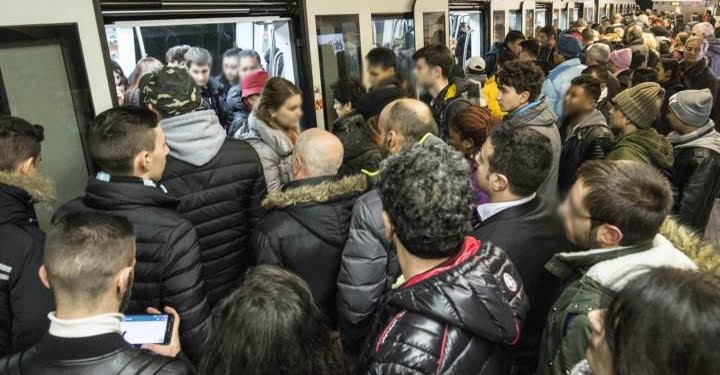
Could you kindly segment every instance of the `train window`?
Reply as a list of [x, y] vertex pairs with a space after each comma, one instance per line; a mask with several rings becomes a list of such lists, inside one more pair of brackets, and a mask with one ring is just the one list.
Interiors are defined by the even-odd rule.
[[333, 106], [334, 100], [330, 86], [340, 79], [349, 78], [362, 79], [362, 73], [361, 61], [362, 57], [360, 46], [359, 19], [357, 15], [327, 15], [323, 16], [316, 16], [317, 39], [320, 61], [321, 80], [324, 106], [324, 118], [326, 127], [330, 130], [334, 121], [338, 118]]
[[[57, 187], [56, 205], [83, 194], [89, 170], [83, 144], [84, 134], [95, 115], [83, 58], [77, 24], [66, 25], [9, 27], [0, 27], [0, 99], [0, 113], [21, 117], [31, 122], [43, 125], [45, 129], [45, 140], [42, 145], [42, 161], [39, 165], [41, 173], [54, 181]], [[50, 206], [40, 205], [38, 209], [38, 217], [42, 226], [48, 223], [53, 211]]]
[[568, 29], [568, 11], [567, 9], [563, 9], [561, 10], [560, 21], [560, 29], [564, 30]]
[[496, 42], [503, 42], [505, 35], [505, 13], [504, 9], [499, 11], [493, 11], [494, 28], [493, 39]]
[[522, 31], [522, 15], [520, 10], [509, 10], [508, 13], [508, 22], [509, 30], [515, 30]]
[[398, 70], [401, 76], [411, 80], [414, 86], [412, 71], [413, 67], [413, 61], [412, 56], [415, 51], [415, 32], [414, 17], [412, 13], [407, 14], [387, 15], [372, 15], [373, 37], [373, 43], [374, 47], [384, 47], [392, 49], [396, 53]]
[[524, 18], [525, 31], [524, 33], [526, 37], [531, 38], [534, 34], [535, 19], [534, 21], [535, 12], [534, 9], [527, 9], [525, 12], [525, 20]]
[[541, 28], [546, 26], [549, 24], [548, 19], [548, 15], [549, 17], [550, 13], [546, 7], [539, 4], [536, 6], [535, 15], [535, 24], [536, 28]]
[[554, 10], [553, 8], [553, 21], [552, 26], [557, 29], [558, 27], [559, 29], [560, 21], [560, 13], [559, 9], [555, 8]]
[[423, 27], [424, 45], [432, 44], [436, 43], [446, 45], [445, 12], [425, 12], [423, 15]]

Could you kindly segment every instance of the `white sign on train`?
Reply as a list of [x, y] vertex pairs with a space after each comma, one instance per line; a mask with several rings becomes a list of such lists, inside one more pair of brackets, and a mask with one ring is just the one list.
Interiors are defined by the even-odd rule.
[[345, 45], [344, 38], [342, 33], [337, 33], [333, 34], [324, 34], [318, 35], [318, 45], [325, 45], [330, 44], [332, 47], [335, 53], [345, 50]]

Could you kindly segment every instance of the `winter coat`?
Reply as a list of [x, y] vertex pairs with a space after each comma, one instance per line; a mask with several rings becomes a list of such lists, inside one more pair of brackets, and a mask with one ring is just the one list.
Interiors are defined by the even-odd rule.
[[486, 83], [482, 89], [482, 94], [486, 100], [487, 106], [494, 118], [498, 120], [502, 120], [507, 114], [506, 112], [502, 111], [498, 101], [499, 89], [496, 80], [496, 76], [494, 75], [489, 77]]
[[686, 248], [673, 244], [684, 239], [667, 238], [660, 233], [651, 241], [630, 246], [607, 249], [597, 249], [556, 254], [545, 267], [552, 273], [564, 281], [563, 291], [551, 310], [544, 332], [537, 375], [565, 375], [579, 362], [585, 358], [585, 352], [591, 336], [591, 326], [587, 315], [590, 311], [606, 307], [614, 295], [634, 278], [651, 268], [664, 266], [685, 269], [698, 269], [696, 262], [685, 254]]
[[702, 235], [705, 231], [714, 202], [720, 192], [720, 133], [714, 130], [715, 125], [711, 119], [707, 125], [690, 134], [682, 135], [671, 133], [669, 137], [674, 149], [675, 159], [671, 181], [673, 186], [674, 198], [673, 213], [681, 223], [690, 227]]
[[563, 115], [563, 100], [566, 93], [570, 86], [573, 79], [581, 75], [586, 66], [582, 64], [579, 58], [573, 58], [565, 61], [554, 68], [547, 77], [542, 86], [542, 92], [547, 98], [547, 103], [557, 118]]
[[542, 46], [539, 51], [537, 60], [546, 62], [550, 64], [552, 69], [554, 62], [554, 57], [555, 47], [551, 48], [547, 46]]
[[581, 120], [571, 129], [564, 129], [564, 138], [561, 155], [560, 162], [558, 182], [558, 188], [562, 195], [568, 192], [575, 180], [576, 172], [583, 163], [588, 160], [593, 160], [604, 159], [611, 149], [613, 145], [613, 136], [602, 113], [596, 109]]
[[644, 64], [647, 65], [648, 58], [650, 53], [650, 51], [646, 45], [643, 38], [639, 37], [631, 41], [627, 44], [626, 48], [630, 48], [633, 54], [638, 53], [642, 54], [644, 58]]
[[237, 133], [235, 137], [246, 141], [255, 149], [262, 163], [268, 192], [280, 190], [282, 186], [291, 181], [292, 172], [291, 167], [291, 158], [294, 146], [292, 142], [282, 131], [271, 128], [258, 118], [253, 111], [248, 118], [248, 131], [244, 133]]
[[596, 107], [596, 109], [600, 111], [605, 119], [606, 123], [609, 127], [612, 126], [612, 117], [610, 113], [610, 109], [612, 108], [612, 104], [609, 99], [610, 98], [606, 97], [597, 102]]
[[519, 126], [526, 125], [542, 134], [550, 140], [552, 149], [552, 165], [549, 173], [540, 187], [537, 192], [549, 205], [557, 200], [557, 186], [559, 170], [559, 165], [562, 146], [560, 134], [556, 122], [556, 118], [548, 104], [544, 99], [540, 99], [535, 102], [529, 104], [524, 107], [517, 110], [507, 116], [504, 122], [511, 126]]
[[474, 228], [472, 235], [484, 243], [488, 241], [503, 249], [517, 269], [522, 280], [530, 302], [530, 309], [524, 322], [522, 335], [517, 347], [513, 350], [514, 374], [532, 374], [537, 366], [540, 342], [548, 313], [560, 291], [561, 283], [543, 267], [555, 253], [570, 250], [561, 221], [556, 213], [554, 206], [549, 206], [537, 197], [526, 203], [506, 209], [486, 219]]
[[511, 367], [508, 347], [516, 344], [520, 337], [521, 322], [529, 306], [520, 276], [504, 252], [489, 242], [483, 243], [471, 237], [466, 237], [458, 254], [444, 263], [408, 280], [400, 287], [388, 293], [379, 316], [379, 324], [369, 350], [369, 369], [367, 374], [377, 375], [406, 374], [476, 374], [483, 375], [508, 374]]
[[664, 97], [661, 109], [660, 115], [656, 121], [654, 126], [658, 131], [659, 134], [665, 135], [669, 134], [672, 130], [668, 121], [667, 120], [667, 115], [669, 111], [669, 99], [674, 95], [679, 92], [685, 90], [680, 82], [679, 78], [674, 78], [662, 83], [661, 85], [665, 91]]
[[222, 89], [220, 83], [215, 81], [214, 79], [210, 79], [208, 82], [206, 87], [199, 87], [200, 91], [201, 99], [201, 103], [200, 110], [213, 110], [218, 116], [222, 116], [221, 105], [219, 99]]
[[438, 134], [444, 140], [449, 139], [449, 125], [453, 120], [456, 115], [464, 109], [472, 105], [479, 105], [480, 92], [477, 88], [477, 86], [462, 78], [454, 78], [432, 101], [430, 105], [433, 115], [438, 126]]
[[703, 58], [703, 60], [689, 67], [686, 62], [682, 61], [680, 64], [680, 80], [685, 90], [701, 90], [706, 88], [712, 91], [715, 83], [716, 77], [708, 65], [707, 58]]
[[249, 238], [252, 230], [264, 214], [260, 205], [267, 192], [261, 163], [254, 149], [244, 141], [226, 138], [225, 133], [212, 111], [200, 111], [162, 120], [161, 125], [165, 133], [170, 150], [163, 176], [163, 183], [168, 190], [168, 194], [180, 200], [178, 211], [192, 223], [197, 233], [203, 269], [203, 278], [208, 297], [208, 302], [211, 308], [234, 290], [247, 269], [253, 262], [250, 250]]
[[716, 77], [720, 76], [720, 39], [716, 38], [707, 38], [708, 46], [705, 56], [707, 58], [709, 67], [712, 72]]
[[501, 42], [496, 42], [491, 48], [489, 52], [485, 55], [486, 67], [485, 71], [489, 76], [494, 75], [496, 71], [498, 61], [505, 60], [504, 55], [513, 53]]
[[338, 174], [342, 176], [357, 174], [361, 172], [361, 170], [374, 171], [378, 169], [382, 158], [379, 148], [371, 139], [369, 135], [362, 115], [355, 112], [338, 119], [333, 125], [332, 133], [340, 139], [344, 149], [343, 161]]
[[667, 175], [671, 169], [673, 164], [673, 153], [672, 146], [666, 138], [658, 133], [653, 127], [646, 129], [640, 129], [633, 133], [620, 136], [607, 156], [608, 160], [633, 160], [642, 162], [653, 166], [661, 172]]
[[130, 303], [125, 313], [144, 314], [147, 307], [157, 307], [170, 306], [176, 309], [182, 320], [180, 332], [183, 349], [195, 360], [199, 359], [202, 345], [207, 337], [210, 311], [202, 276], [202, 266], [196, 232], [191, 223], [176, 212], [179, 201], [157, 187], [145, 186], [142, 180], [134, 177], [111, 177], [109, 183], [93, 178], [88, 183], [85, 196], [70, 201], [58, 209], [53, 218], [53, 223], [72, 213], [101, 212], [124, 217], [133, 225], [136, 238], [136, 263]]
[[241, 134], [248, 131], [248, 121], [251, 111], [242, 98], [242, 90], [239, 85], [235, 85], [230, 87], [226, 96], [224, 104], [224, 110], [226, 113], [224, 127], [226, 127], [228, 136], [237, 138], [239, 132]]
[[[455, 56], [457, 63], [461, 65], [462, 69], [463, 57], [463, 51], [467, 51], [464, 57], [466, 61], [468, 59], [472, 56], [472, 44], [470, 40], [468, 40], [468, 33], [464, 32], [459, 32], [457, 38], [457, 45], [455, 51]], [[464, 48], [467, 40], [467, 50]]]
[[329, 320], [331, 326], [335, 327], [337, 320], [336, 296], [337, 292], [337, 277], [340, 266], [341, 254], [348, 237], [348, 230], [355, 198], [366, 190], [367, 184], [363, 175], [356, 175], [340, 179], [335, 176], [318, 177], [294, 181], [288, 184], [280, 191], [271, 193], [263, 203], [265, 207], [271, 211], [258, 227], [253, 236], [253, 248], [257, 257], [258, 264], [266, 264], [280, 266], [294, 272], [307, 282], [313, 295], [314, 300]]
[[40, 177], [32, 177], [11, 173], [0, 172], [0, 245], [0, 300], [0, 357], [12, 353], [24, 350], [35, 344], [46, 333], [49, 322], [46, 315], [54, 309], [54, 301], [52, 293], [39, 281], [38, 270], [43, 262], [45, 235], [39, 227], [34, 208], [34, 202], [51, 200], [53, 196], [52, 185]]
[[225, 77], [222, 73], [210, 80], [214, 80], [214, 86], [216, 87], [217, 95], [217, 114], [221, 124], [223, 128], [227, 130], [230, 124], [230, 121], [228, 121], [228, 113], [227, 98], [230, 88], [233, 86]]

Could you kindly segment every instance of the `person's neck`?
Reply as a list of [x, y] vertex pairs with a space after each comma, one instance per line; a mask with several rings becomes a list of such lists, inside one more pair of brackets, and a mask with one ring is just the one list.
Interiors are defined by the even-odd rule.
[[401, 257], [399, 254], [399, 262], [403, 276], [406, 281], [412, 279], [412, 278], [438, 266], [450, 258], [432, 259], [424, 259], [413, 256], [407, 250], [398, 240], [395, 241], [396, 248], [398, 253], [402, 252]]
[[528, 106], [534, 102], [531, 102], [529, 101], [522, 104], [518, 107], [511, 111], [509, 112], [512, 114], [516, 114]]
[[528, 197], [521, 196], [511, 193], [509, 189], [506, 189], [501, 191], [492, 192], [489, 194], [490, 198], [490, 203], [500, 203], [517, 201]]
[[686, 125], [684, 124], [676, 124], [672, 126], [673, 130], [682, 135], [686, 135], [694, 132], [699, 130], [701, 128]]
[[449, 80], [445, 78], [441, 78], [441, 79], [436, 80], [434, 84], [429, 90], [430, 94], [435, 98], [444, 88], [448, 86], [449, 82]]
[[55, 312], [55, 316], [60, 319], [71, 320], [84, 319], [106, 314], [117, 314], [119, 311], [119, 307], [117, 304], [97, 303], [83, 303], [72, 304], [72, 306], [67, 306], [63, 304], [58, 304]]

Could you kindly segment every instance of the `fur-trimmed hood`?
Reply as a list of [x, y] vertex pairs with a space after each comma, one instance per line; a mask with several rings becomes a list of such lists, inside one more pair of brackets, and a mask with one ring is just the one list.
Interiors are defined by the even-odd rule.
[[368, 183], [366, 175], [358, 174], [359, 175], [348, 176], [341, 179], [323, 177], [297, 181], [288, 184], [283, 190], [270, 193], [262, 203], [263, 207], [269, 209], [281, 209], [298, 204], [309, 203], [325, 203], [336, 197], [349, 194], [358, 195], [368, 190]]
[[55, 200], [55, 184], [50, 180], [38, 174], [31, 176], [14, 173], [0, 172], [0, 184], [4, 184], [10, 186], [23, 190], [33, 198], [35, 202], [47, 202]]
[[720, 277], [720, 255], [716, 249], [711, 245], [702, 240], [697, 234], [687, 227], [682, 225], [672, 218], [667, 218], [660, 229], [660, 233], [665, 237], [678, 249], [691, 259], [697, 266], [699, 271], [708, 272]]

